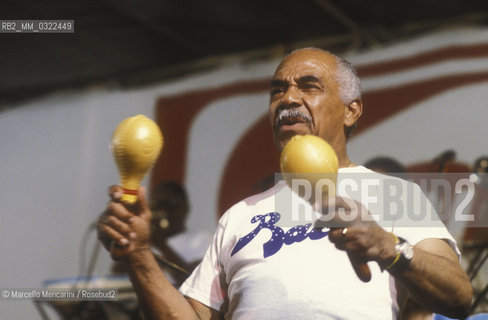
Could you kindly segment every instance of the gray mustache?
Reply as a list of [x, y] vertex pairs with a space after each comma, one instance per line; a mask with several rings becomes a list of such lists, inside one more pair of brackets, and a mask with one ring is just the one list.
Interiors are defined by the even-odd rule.
[[279, 111], [278, 117], [276, 117], [275, 126], [275, 127], [279, 125], [284, 119], [289, 118], [298, 119], [302, 120], [306, 122], [312, 122], [312, 120], [311, 116], [300, 111], [295, 109], [283, 109]]

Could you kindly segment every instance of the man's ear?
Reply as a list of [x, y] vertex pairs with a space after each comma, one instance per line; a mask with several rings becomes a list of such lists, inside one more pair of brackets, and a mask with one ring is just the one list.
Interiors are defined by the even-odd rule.
[[345, 105], [345, 117], [344, 124], [346, 127], [350, 127], [354, 125], [360, 117], [361, 116], [363, 107], [361, 99], [356, 99], [352, 101], [347, 105]]

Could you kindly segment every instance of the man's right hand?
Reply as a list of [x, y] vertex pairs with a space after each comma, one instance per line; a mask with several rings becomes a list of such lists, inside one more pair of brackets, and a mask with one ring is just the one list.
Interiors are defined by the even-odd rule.
[[150, 250], [149, 240], [150, 238], [150, 226], [151, 212], [147, 204], [146, 193], [144, 187], [140, 187], [138, 191], [138, 200], [134, 205], [124, 203], [120, 200], [123, 193], [122, 188], [117, 186], [112, 186], [108, 189], [111, 200], [106, 209], [97, 222], [98, 238], [109, 252], [114, 260], [122, 259], [126, 260], [130, 260], [146, 250]]
[[220, 313], [202, 303], [192, 299], [186, 299], [167, 279], [154, 258], [149, 246], [151, 212], [147, 204], [144, 186], [138, 189], [138, 201], [133, 205], [129, 205], [120, 201], [123, 193], [122, 188], [113, 185], [108, 191], [111, 199], [105, 211], [98, 220], [97, 227], [99, 239], [110, 253], [113, 259], [123, 259], [128, 265], [128, 272], [137, 294], [143, 311], [148, 319], [199, 319], [212, 320], [223, 319]]

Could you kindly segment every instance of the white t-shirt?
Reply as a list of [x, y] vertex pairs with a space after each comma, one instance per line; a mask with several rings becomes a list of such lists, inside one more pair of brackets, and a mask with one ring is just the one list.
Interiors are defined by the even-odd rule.
[[[339, 250], [327, 239], [328, 228], [314, 229], [311, 221], [294, 221], [289, 219], [290, 211], [281, 209], [277, 212], [276, 207], [284, 208], [294, 200], [303, 208], [312, 206], [298, 196], [282, 180], [269, 190], [241, 201], [228, 210], [220, 219], [212, 242], [201, 263], [180, 289], [181, 293], [225, 314], [225, 319], [395, 319], [398, 311], [394, 278], [387, 272], [382, 272], [375, 262], [368, 263], [372, 273], [372, 280], [366, 284], [358, 278], [352, 267], [346, 252]], [[414, 245], [422, 239], [431, 238], [442, 238], [450, 240], [455, 248], [455, 242], [441, 223], [429, 222], [428, 227], [423, 226], [393, 227], [393, 222], [382, 222], [381, 226], [387, 231], [393, 231]], [[382, 180], [399, 179], [377, 174], [361, 166], [339, 169], [338, 195], [371, 202], [374, 197], [365, 198], [360, 187], [355, 194], [354, 187], [341, 188], [340, 183], [354, 176], [361, 181], [366, 177]], [[371, 214], [380, 216], [383, 203], [379, 205], [369, 204], [368, 208]], [[381, 187], [369, 182], [365, 187], [373, 194]], [[419, 187], [413, 187], [411, 193], [423, 197]], [[401, 180], [400, 186], [411, 187], [412, 183]]]

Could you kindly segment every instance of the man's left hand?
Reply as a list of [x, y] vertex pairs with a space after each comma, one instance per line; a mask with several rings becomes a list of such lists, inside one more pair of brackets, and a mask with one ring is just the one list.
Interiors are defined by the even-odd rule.
[[383, 270], [394, 261], [396, 256], [395, 245], [395, 237], [391, 234], [387, 232], [376, 223], [374, 219], [365, 206], [358, 202], [348, 198], [336, 197], [332, 198], [324, 199], [323, 206], [324, 219], [319, 219], [316, 224], [323, 226], [330, 226], [329, 239], [340, 250], [346, 251], [357, 259], [363, 261], [376, 261]]

